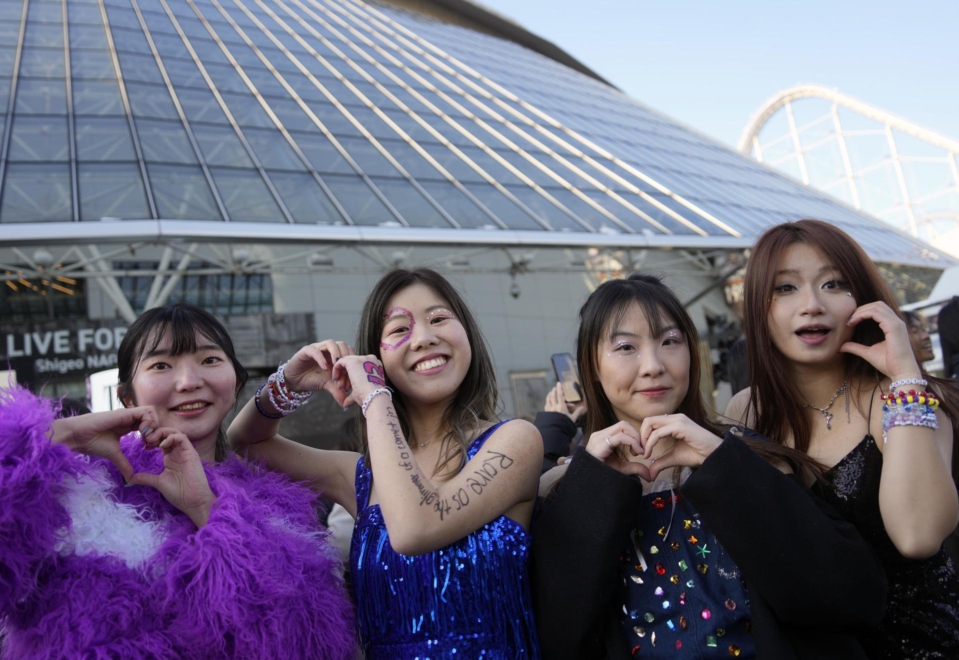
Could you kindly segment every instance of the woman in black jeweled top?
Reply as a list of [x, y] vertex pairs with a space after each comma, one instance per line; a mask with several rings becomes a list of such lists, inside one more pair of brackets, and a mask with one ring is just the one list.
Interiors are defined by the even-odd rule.
[[954, 384], [925, 376], [916, 361], [905, 324], [896, 309], [895, 299], [873, 263], [849, 236], [827, 223], [805, 220], [773, 227], [760, 238], [752, 252], [745, 282], [745, 332], [751, 387], [735, 396], [726, 414], [782, 444], [799, 449], [829, 468], [824, 497], [858, 528], [879, 554], [889, 581], [888, 608], [881, 625], [861, 632], [860, 639], [871, 658], [906, 659], [959, 658], [959, 576], [941, 546], [959, 522], [959, 500], [952, 474], [959, 395]]
[[700, 392], [697, 332], [691, 318], [675, 295], [655, 277], [638, 274], [601, 284], [579, 312], [578, 360], [588, 414], [586, 446], [578, 449], [551, 492], [543, 502], [533, 528], [533, 599], [544, 660], [609, 660], [634, 657], [707, 660], [735, 657], [777, 660], [866, 659], [852, 629], [879, 622], [884, 610], [885, 580], [877, 557], [853, 526], [808, 492], [784, 464], [808, 468], [809, 458], [749, 432], [720, 428], [709, 420]]

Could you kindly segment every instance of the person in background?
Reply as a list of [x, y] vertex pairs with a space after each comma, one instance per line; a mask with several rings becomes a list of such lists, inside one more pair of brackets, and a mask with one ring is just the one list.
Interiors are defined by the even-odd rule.
[[944, 375], [948, 378], [956, 378], [959, 370], [959, 297], [954, 296], [940, 311], [937, 318], [937, 324], [943, 356], [943, 363]]
[[567, 403], [563, 390], [562, 383], [557, 383], [555, 387], [548, 392], [544, 404], [544, 411], [537, 413], [533, 423], [542, 435], [544, 447], [542, 474], [554, 468], [559, 460], [569, 456], [577, 438], [582, 438], [581, 426], [586, 411], [585, 402]]
[[904, 311], [903, 316], [910, 334], [910, 339], [915, 356], [920, 365], [934, 359], [934, 354], [931, 339], [926, 326], [926, 320], [922, 315], [914, 311]]

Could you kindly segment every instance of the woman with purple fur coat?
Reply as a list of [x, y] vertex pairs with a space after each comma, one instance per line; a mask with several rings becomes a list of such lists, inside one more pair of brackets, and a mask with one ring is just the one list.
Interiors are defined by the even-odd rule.
[[55, 405], [19, 388], [0, 394], [0, 630], [6, 630], [0, 651], [2, 658], [352, 658], [356, 646], [352, 610], [338, 574], [339, 564], [316, 518], [314, 493], [226, 453], [221, 425], [247, 377], [224, 327], [210, 314], [193, 306], [178, 304], [145, 312], [130, 328], [118, 352], [119, 394], [125, 409], [55, 420]]

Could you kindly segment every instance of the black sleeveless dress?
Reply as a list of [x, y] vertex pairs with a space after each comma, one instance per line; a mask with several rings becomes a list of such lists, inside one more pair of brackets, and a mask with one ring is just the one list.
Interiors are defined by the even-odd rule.
[[879, 507], [879, 489], [883, 456], [870, 432], [864, 439], [829, 471], [828, 475], [832, 480], [832, 488], [822, 488], [822, 496], [856, 527], [865, 540], [874, 547], [886, 572], [889, 584], [887, 613], [879, 627], [861, 633], [860, 641], [870, 658], [894, 660], [959, 659], [959, 578], [956, 567], [942, 548], [934, 557], [920, 560], [908, 559], [900, 554], [886, 532]]

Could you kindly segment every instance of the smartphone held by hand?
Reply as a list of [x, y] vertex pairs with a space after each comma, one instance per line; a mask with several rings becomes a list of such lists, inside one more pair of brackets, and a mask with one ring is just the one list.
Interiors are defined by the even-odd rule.
[[562, 383], [564, 397], [567, 403], [577, 403], [582, 401], [581, 389], [579, 384], [578, 369], [575, 358], [569, 353], [558, 353], [551, 356], [552, 363], [556, 376], [558, 382]]

